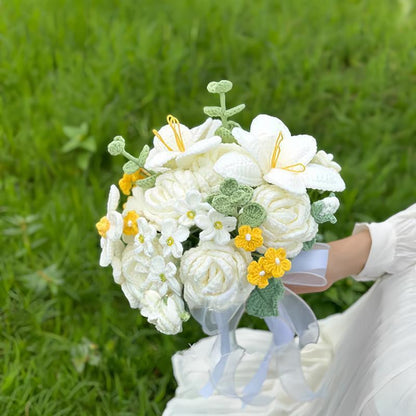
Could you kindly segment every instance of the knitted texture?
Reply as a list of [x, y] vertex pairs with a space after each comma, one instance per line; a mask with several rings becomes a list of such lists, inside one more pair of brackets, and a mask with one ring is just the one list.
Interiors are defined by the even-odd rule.
[[282, 281], [279, 279], [273, 278], [269, 280], [269, 285], [262, 289], [256, 288], [251, 293], [246, 304], [246, 312], [251, 315], [261, 318], [269, 316], [278, 316], [278, 301], [283, 297], [284, 291], [284, 287]]
[[311, 214], [317, 223], [320, 224], [326, 222], [336, 223], [337, 220], [334, 214], [339, 208], [339, 201], [332, 192], [330, 196], [318, 201], [314, 202], [311, 207]]
[[266, 218], [267, 214], [265, 209], [258, 203], [253, 202], [246, 205], [242, 210], [238, 218], [238, 222], [239, 226], [245, 225], [249, 225], [251, 227], [258, 227], [262, 225]]
[[208, 198], [208, 201], [216, 211], [228, 216], [237, 216], [238, 209], [246, 205], [251, 200], [253, 193], [252, 188], [244, 185], [239, 185], [237, 181], [229, 178], [224, 180], [220, 187], [219, 193], [212, 195]]

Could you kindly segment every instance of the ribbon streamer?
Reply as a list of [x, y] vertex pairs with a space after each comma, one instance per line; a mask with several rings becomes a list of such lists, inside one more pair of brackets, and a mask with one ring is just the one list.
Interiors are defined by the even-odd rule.
[[[217, 311], [206, 308], [199, 308], [191, 309], [191, 313], [201, 325], [204, 332], [208, 335], [217, 335], [211, 355], [213, 363], [210, 372], [210, 379], [199, 393], [208, 398], [216, 390], [221, 394], [241, 398], [243, 406], [249, 403], [255, 406], [263, 384], [267, 376], [269, 366], [273, 358], [276, 363], [281, 384], [287, 393], [297, 401], [311, 401], [320, 395], [321, 391], [313, 392], [308, 385], [303, 373], [300, 352], [308, 344], [317, 342], [319, 338], [319, 326], [313, 311], [301, 298], [285, 286], [283, 298], [279, 300], [278, 315], [264, 318], [267, 325], [273, 336], [271, 344], [260, 365], [256, 372], [240, 394], [236, 393], [234, 378], [238, 366], [244, 354], [244, 350], [237, 345], [235, 338], [235, 330], [244, 310], [245, 305], [233, 306], [223, 311]], [[327, 281], [325, 277], [328, 258], [329, 246], [324, 244], [315, 244], [311, 250], [301, 253], [293, 259], [291, 271], [285, 274], [282, 278], [284, 284], [318, 287], [327, 285]], [[268, 400], [274, 399], [261, 396], [261, 400], [263, 404]], [[296, 334], [298, 338], [298, 343], [294, 342]]]

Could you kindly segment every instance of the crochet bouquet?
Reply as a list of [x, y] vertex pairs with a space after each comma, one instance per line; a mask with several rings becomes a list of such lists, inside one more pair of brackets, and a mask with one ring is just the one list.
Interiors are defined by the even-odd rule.
[[[205, 107], [204, 111], [209, 117], [203, 124], [189, 129], [170, 114], [164, 127], [153, 131], [153, 149], [146, 145], [137, 157], [125, 151], [125, 140], [119, 135], [107, 146], [111, 155], [124, 155], [128, 160], [123, 167], [124, 174], [119, 183], [120, 190], [126, 197], [119, 212], [120, 194], [116, 185], [111, 185], [106, 214], [96, 225], [101, 238], [100, 266], [112, 265], [115, 282], [120, 285], [131, 307], [136, 308], [163, 334], [175, 334], [181, 331], [183, 323], [192, 315], [209, 335], [218, 334], [218, 347], [213, 353], [210, 381], [201, 393], [207, 395], [224, 385], [230, 391], [230, 382], [222, 383], [226, 374], [233, 373], [232, 354], [238, 350], [233, 333], [243, 312], [265, 319], [275, 336], [269, 355], [293, 343], [294, 335], [298, 335], [297, 349], [310, 342], [316, 342], [318, 335], [316, 320], [307, 305], [286, 286], [299, 284], [317, 286], [326, 284], [325, 275], [328, 248], [315, 243], [320, 222], [336, 222], [334, 215], [340, 204], [333, 192], [343, 191], [345, 186], [332, 156], [317, 148], [316, 140], [308, 135], [293, 136], [281, 120], [268, 114], [254, 117], [248, 132], [230, 119], [245, 108], [243, 104], [227, 109], [225, 95], [232, 87], [232, 82], [225, 80], [208, 84], [208, 92], [219, 95], [221, 105]], [[262, 376], [257, 373], [256, 386], [245, 388], [245, 397], [253, 398], [258, 392]]]

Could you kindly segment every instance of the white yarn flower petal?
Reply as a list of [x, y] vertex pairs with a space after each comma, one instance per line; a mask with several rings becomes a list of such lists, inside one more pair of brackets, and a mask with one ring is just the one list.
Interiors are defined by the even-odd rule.
[[115, 185], [111, 185], [107, 204], [107, 212], [115, 211], [117, 209], [119, 202], [120, 197], [120, 193], [118, 189]]
[[168, 170], [169, 168], [163, 167], [166, 163], [179, 156], [181, 152], [169, 152], [157, 150], [158, 149], [154, 148], [150, 150], [150, 151], [145, 163], [145, 169], [150, 170], [157, 172], [163, 172]]
[[224, 155], [218, 160], [214, 166], [215, 171], [222, 176], [236, 179], [241, 184], [252, 186], [257, 186], [263, 183], [262, 173], [258, 165], [248, 156], [235, 152], [231, 152]]
[[279, 133], [281, 132], [284, 138], [290, 138], [291, 134], [289, 130], [285, 124], [279, 119], [270, 115], [260, 114], [254, 118], [251, 124], [250, 128], [250, 132], [256, 135], [263, 135], [265, 134], [273, 136], [276, 139]]
[[237, 127], [238, 128], [234, 128], [232, 132], [237, 141], [248, 153], [257, 163], [258, 166], [264, 174], [270, 169], [271, 161], [271, 155], [272, 155], [277, 136], [275, 137], [272, 135], [263, 135], [257, 136], [242, 129]]
[[340, 192], [345, 189], [345, 184], [341, 176], [334, 169], [314, 164], [309, 164], [306, 168], [305, 172], [302, 174], [304, 182], [306, 187], [309, 188], [327, 191]]
[[222, 122], [218, 119], [216, 119], [208, 118], [204, 123], [191, 129], [191, 132], [196, 141], [203, 139], [209, 138], [215, 135], [216, 130], [221, 126]]
[[283, 169], [276, 168], [271, 170], [263, 177], [267, 182], [277, 186], [289, 192], [297, 194], [302, 194], [306, 193], [306, 188], [301, 174], [297, 174]]
[[281, 152], [277, 163], [277, 167], [286, 167], [291, 166], [297, 164], [301, 164], [305, 166], [310, 162], [316, 153], [317, 149], [316, 140], [312, 136], [308, 135], [298, 135], [282, 141], [280, 145]]

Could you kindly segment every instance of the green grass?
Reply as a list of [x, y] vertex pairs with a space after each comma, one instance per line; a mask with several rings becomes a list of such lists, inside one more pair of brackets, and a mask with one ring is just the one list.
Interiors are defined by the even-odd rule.
[[[281, 117], [294, 133], [309, 133], [342, 164], [347, 189], [343, 194], [337, 224], [323, 230], [327, 240], [350, 234], [354, 221], [381, 220], [414, 202], [416, 114], [415, 12], [410, 1], [228, 1], [72, 0], [0, 1], [0, 216], [1, 277], [0, 288], [0, 415], [159, 415], [175, 389], [170, 362], [171, 355], [203, 336], [196, 323], [186, 323], [184, 333], [174, 337], [160, 335], [128, 305], [119, 288], [112, 281], [111, 270], [98, 268], [99, 245], [93, 224], [103, 215], [109, 186], [119, 178], [122, 160], [105, 154], [106, 143], [118, 133], [128, 139], [128, 150], [134, 152], [151, 138], [151, 129], [163, 125], [166, 114], [173, 113], [188, 126], [203, 122], [202, 106], [216, 104], [204, 88], [209, 81], [227, 78], [235, 82], [229, 105], [245, 102], [248, 108], [237, 119], [245, 128], [256, 114], [263, 112]], [[368, 288], [347, 278], [323, 294], [306, 296], [319, 318], [343, 310]], [[78, 168], [79, 149], [64, 154], [61, 149], [67, 141], [63, 126], [78, 126], [85, 121], [97, 145], [87, 170]], [[79, 358], [91, 359], [80, 374], [76, 371], [71, 356], [85, 336], [94, 345]], [[245, 317], [241, 324], [259, 327], [260, 323]], [[92, 360], [97, 353], [100, 359], [96, 366]]]

